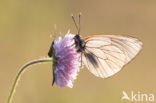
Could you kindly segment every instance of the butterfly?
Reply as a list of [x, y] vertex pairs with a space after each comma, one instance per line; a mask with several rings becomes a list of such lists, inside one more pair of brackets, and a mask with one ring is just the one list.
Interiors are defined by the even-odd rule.
[[[118, 72], [128, 63], [139, 53], [142, 48], [143, 43], [138, 39], [130, 36], [120, 35], [94, 35], [83, 38], [80, 35], [80, 14], [79, 16], [79, 29], [78, 27], [73, 16], [71, 16], [78, 31], [78, 33], [74, 36], [73, 40], [74, 39], [77, 50], [77, 52], [81, 53], [81, 64], [84, 64], [88, 69], [91, 73], [98, 77], [105, 78], [112, 76]], [[52, 55], [52, 48], [51, 48], [48, 54], [50, 58]]]

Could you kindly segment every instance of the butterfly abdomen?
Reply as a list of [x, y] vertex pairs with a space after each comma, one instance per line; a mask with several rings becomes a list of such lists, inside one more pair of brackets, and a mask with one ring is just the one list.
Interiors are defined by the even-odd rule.
[[85, 53], [85, 55], [90, 62], [91, 62], [96, 69], [98, 66], [97, 60], [95, 59], [94, 55], [93, 55], [90, 53]]

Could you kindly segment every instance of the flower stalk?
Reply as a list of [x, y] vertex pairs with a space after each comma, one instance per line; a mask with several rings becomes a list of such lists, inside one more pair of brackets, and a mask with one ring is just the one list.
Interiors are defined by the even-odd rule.
[[14, 95], [16, 87], [17, 87], [18, 82], [20, 79], [20, 78], [26, 69], [28, 69], [28, 67], [34, 64], [41, 63], [43, 63], [52, 62], [52, 58], [45, 58], [41, 59], [33, 60], [27, 63], [23, 66], [22, 66], [16, 76], [11, 89], [7, 102], [7, 103], [11, 103], [11, 101]]

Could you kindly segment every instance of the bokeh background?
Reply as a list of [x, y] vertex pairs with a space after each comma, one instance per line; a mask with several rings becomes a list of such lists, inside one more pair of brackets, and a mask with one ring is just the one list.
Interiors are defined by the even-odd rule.
[[[87, 103], [131, 103], [128, 101], [121, 101], [122, 93], [123, 90], [129, 93], [132, 91], [150, 94], [151, 93], [156, 94], [156, 63], [155, 61], [156, 55], [156, 1], [155, 0], [92, 0], [0, 0], [0, 103], [6, 102], [8, 94], [16, 74], [20, 67], [27, 62], [31, 60], [47, 56], [47, 53], [53, 39], [49, 36], [54, 34], [55, 30], [57, 34], [55, 37], [58, 37], [60, 32], [65, 35], [69, 28], [73, 34], [77, 32], [70, 15], [73, 13], [76, 17], [80, 11], [82, 13], [81, 24], [81, 34], [83, 37], [95, 34], [115, 34], [130, 35], [139, 38], [144, 44], [141, 52], [133, 61], [123, 68], [120, 72], [108, 79], [102, 79], [94, 76], [85, 68], [80, 71], [77, 79], [74, 83], [74, 87], [71, 89], [67, 87], [66, 88], [62, 88], [55, 86], [57, 85], [51, 86], [52, 78], [52, 69], [51, 64], [43, 64], [30, 67], [28, 71], [25, 72], [20, 81], [13, 99], [13, 103]], [[56, 23], [56, 30], [53, 28]]]

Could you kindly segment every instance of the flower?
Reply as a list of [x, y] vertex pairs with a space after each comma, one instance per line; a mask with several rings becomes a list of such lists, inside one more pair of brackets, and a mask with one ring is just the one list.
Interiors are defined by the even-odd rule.
[[73, 87], [73, 82], [76, 78], [77, 77], [77, 73], [80, 71], [81, 59], [81, 55], [77, 50], [75, 43], [74, 37], [75, 35], [68, 33], [67, 33], [64, 38], [63, 40], [61, 37], [60, 37], [54, 41], [53, 47], [55, 52], [54, 59], [55, 57], [55, 62], [54, 62], [56, 66], [54, 70], [54, 73], [52, 73], [56, 76], [55, 77], [54, 81], [58, 86], [63, 87], [67, 86], [71, 88]]

